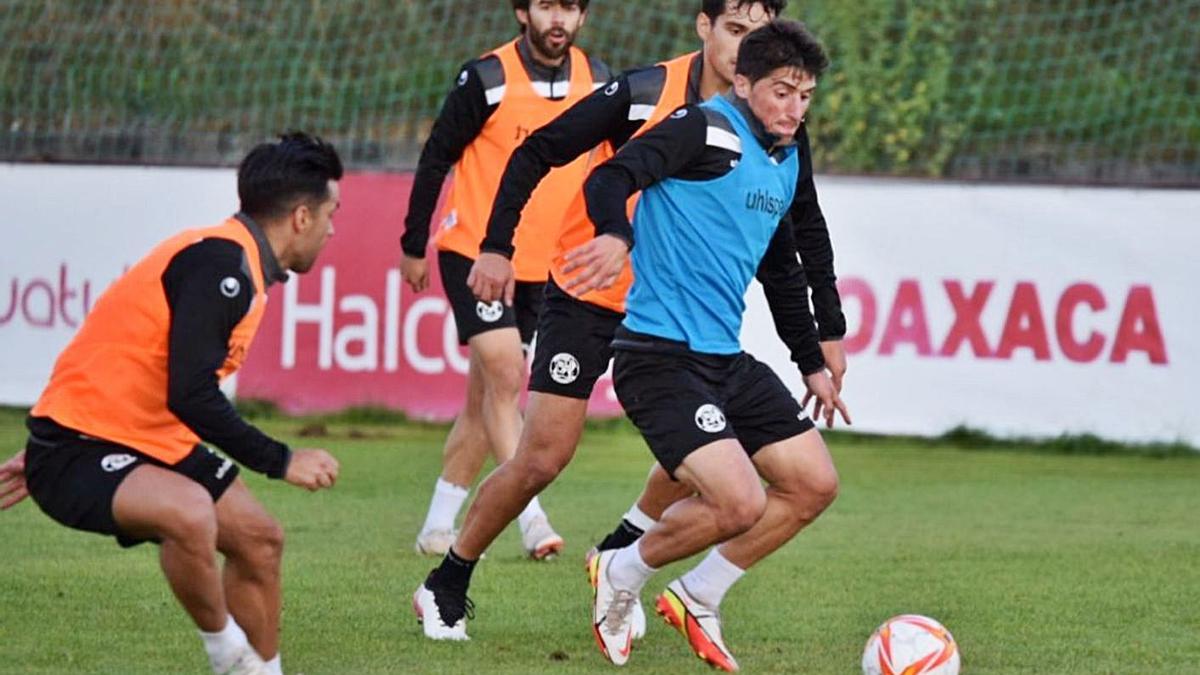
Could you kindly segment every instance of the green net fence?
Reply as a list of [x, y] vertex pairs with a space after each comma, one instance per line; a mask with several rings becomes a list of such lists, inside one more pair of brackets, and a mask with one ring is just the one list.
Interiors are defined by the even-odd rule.
[[[334, 141], [352, 167], [368, 169], [411, 168], [460, 63], [513, 36], [516, 27], [509, 2], [430, 0], [0, 0], [0, 160], [208, 165], [233, 164], [252, 144], [291, 127], [315, 131]], [[820, 171], [841, 173], [1141, 185], [1200, 185], [1200, 0], [793, 0], [786, 15], [805, 20], [827, 46], [834, 64], [822, 82], [809, 121]], [[594, 1], [579, 44], [619, 69], [649, 63], [695, 48], [694, 20], [699, 0]]]

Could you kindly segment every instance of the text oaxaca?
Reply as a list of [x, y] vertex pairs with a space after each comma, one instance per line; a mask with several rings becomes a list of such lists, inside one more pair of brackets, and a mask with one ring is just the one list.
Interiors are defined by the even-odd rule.
[[1151, 285], [1133, 284], [1118, 292], [1106, 292], [1097, 284], [1083, 281], [1061, 286], [1024, 281], [1002, 283], [995, 280], [919, 280], [911, 278], [900, 279], [891, 289], [859, 277], [846, 277], [838, 283], [850, 323], [844, 346], [850, 354], [868, 352], [884, 356], [905, 352], [922, 357], [968, 357], [1011, 360], [1016, 354], [1042, 362], [1061, 357], [1077, 363], [1139, 361], [1160, 366], [1168, 363], [1168, 349]]

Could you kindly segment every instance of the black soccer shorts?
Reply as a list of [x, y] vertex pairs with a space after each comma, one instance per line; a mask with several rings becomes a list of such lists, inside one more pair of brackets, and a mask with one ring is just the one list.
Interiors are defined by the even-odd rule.
[[475, 261], [460, 254], [447, 251], [438, 251], [438, 265], [444, 289], [454, 316], [460, 345], [467, 345], [470, 338], [495, 329], [517, 327], [521, 341], [527, 350], [533, 339], [543, 303], [544, 282], [515, 282], [513, 306], [506, 306], [501, 300], [486, 304], [476, 298], [466, 280]]
[[544, 306], [538, 322], [536, 347], [530, 375], [529, 390], [585, 400], [590, 397], [597, 381], [607, 370], [613, 351], [611, 344], [616, 330], [625, 315], [575, 298], [561, 288], [551, 279], [546, 285]]
[[203, 445], [197, 445], [190, 454], [172, 466], [131, 448], [81, 434], [44, 418], [29, 418], [30, 435], [26, 447], [26, 482], [30, 495], [43, 511], [54, 520], [70, 528], [113, 536], [122, 547], [129, 547], [152, 540], [129, 537], [120, 530], [113, 516], [112, 502], [119, 485], [134, 469], [144, 464], [159, 466], [186, 476], [206, 489], [215, 503], [239, 475], [239, 466]]
[[672, 477], [687, 455], [719, 439], [737, 439], [750, 457], [763, 447], [807, 432], [816, 426], [773, 370], [744, 352], [734, 355], [713, 355], [682, 351], [678, 352], [634, 351], [618, 348], [614, 358], [614, 388], [626, 414], [642, 433], [656, 459]]

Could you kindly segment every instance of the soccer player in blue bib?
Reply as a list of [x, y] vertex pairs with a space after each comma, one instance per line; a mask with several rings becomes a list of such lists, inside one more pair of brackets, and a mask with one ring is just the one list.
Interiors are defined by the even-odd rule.
[[[659, 464], [696, 494], [673, 504], [642, 538], [628, 547], [606, 551], [594, 559], [594, 634], [604, 655], [615, 664], [625, 664], [630, 652], [632, 607], [646, 581], [658, 568], [719, 544], [696, 568], [670, 583], [655, 601], [656, 610], [686, 635], [693, 651], [713, 666], [732, 672], [738, 665], [722, 639], [718, 607], [723, 595], [746, 570], [791, 539], [831, 503], [838, 489], [837, 471], [814, 423], [771, 369], [742, 350], [739, 339], [747, 288], [754, 275], [769, 277], [795, 265], [796, 247], [791, 228], [778, 224], [795, 199], [797, 183], [806, 180], [794, 140], [827, 59], [820, 45], [801, 24], [778, 19], [746, 36], [739, 49], [733, 92], [702, 104], [684, 106], [594, 171], [584, 187], [590, 216], [599, 236], [570, 255], [587, 284], [608, 284], [631, 251], [635, 279], [627, 300], [627, 314], [615, 337], [614, 383], [619, 400], [645, 438]], [[836, 411], [849, 416], [827, 374], [807, 301], [772, 309], [777, 327], [786, 327], [792, 354], [828, 423]], [[641, 190], [635, 232], [625, 211], [626, 197]]]

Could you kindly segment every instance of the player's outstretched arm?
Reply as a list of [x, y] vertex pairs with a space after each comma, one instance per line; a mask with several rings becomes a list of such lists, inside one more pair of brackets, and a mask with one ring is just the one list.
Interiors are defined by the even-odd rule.
[[293, 485], [312, 491], [332, 487], [336, 482], [340, 468], [338, 461], [328, 452], [322, 449], [298, 449], [293, 452], [284, 477], [285, 481]]
[[630, 196], [662, 180], [683, 173], [705, 149], [707, 134], [706, 118], [697, 106], [683, 106], [643, 135], [630, 141], [610, 160], [594, 169], [585, 183], [584, 192], [588, 215], [596, 227], [597, 238], [566, 254], [570, 263], [563, 271], [578, 273], [567, 282], [566, 290], [576, 293], [609, 286], [615, 281], [634, 242], [634, 231], [627, 213], [627, 201]]
[[486, 302], [502, 300], [511, 306], [515, 284], [511, 258], [515, 252], [514, 237], [521, 213], [537, 187], [552, 168], [564, 166], [605, 143], [615, 147], [635, 132], [641, 121], [630, 121], [630, 86], [626, 76], [621, 76], [582, 99], [550, 123], [535, 131], [514, 151], [507, 164], [496, 194], [480, 253], [469, 274], [468, 283], [477, 299]]
[[624, 74], [579, 101], [548, 124], [536, 130], [510, 156], [496, 193], [481, 250], [511, 258], [514, 252], [513, 242], [520, 215], [536, 188], [552, 168], [565, 166], [606, 142], [614, 149], [636, 131], [642, 122], [629, 120], [631, 101], [629, 79]]
[[0, 510], [7, 509], [20, 502], [28, 496], [28, 492], [25, 479], [25, 452], [24, 449], [0, 465]]

